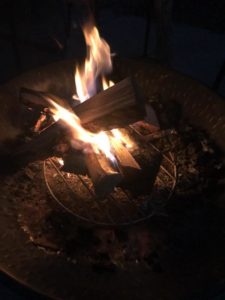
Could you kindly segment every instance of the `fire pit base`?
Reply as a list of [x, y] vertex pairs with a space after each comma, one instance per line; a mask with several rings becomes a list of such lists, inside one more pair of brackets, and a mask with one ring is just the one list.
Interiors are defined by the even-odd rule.
[[[1, 190], [0, 233], [1, 240], [0, 255], [0, 265], [2, 270], [23, 284], [43, 294], [56, 299], [121, 299], [175, 299], [201, 297], [209, 293], [216, 294], [223, 284], [225, 275], [224, 241], [225, 213], [223, 181], [224, 171], [222, 166], [223, 154], [211, 140], [208, 135], [216, 140], [217, 136], [213, 130], [207, 134], [192, 127], [190, 143], [196, 147], [188, 147], [188, 130], [181, 135], [186, 137], [182, 149], [175, 148], [179, 158], [182, 153], [187, 153], [186, 159], [192, 157], [192, 165], [188, 166], [188, 160], [177, 161], [178, 169], [182, 168], [183, 161], [189, 171], [191, 182], [196, 174], [192, 173], [193, 161], [201, 166], [200, 173], [204, 175], [200, 182], [203, 189], [198, 191], [199, 181], [191, 188], [188, 181], [186, 181], [188, 193], [184, 193], [184, 186], [178, 184], [174, 197], [169, 200], [165, 216], [156, 215], [142, 224], [116, 228], [106, 228], [78, 223], [76, 218], [62, 210], [52, 198], [48, 196], [43, 175], [43, 164], [38, 162], [12, 176], [2, 177]], [[148, 76], [141, 66], [137, 73], [150, 85], [156, 86], [160, 77], [158, 90], [161, 90], [165, 98], [165, 88], [171, 89], [171, 77], [184, 78], [153, 64]], [[46, 89], [57, 88], [63, 90], [63, 80], [59, 78], [54, 82], [54, 76], [59, 68], [66, 82], [74, 64], [59, 64], [35, 73], [34, 77], [40, 76], [44, 83], [51, 76], [53, 81]], [[202, 87], [188, 79], [183, 81], [183, 85], [174, 92], [174, 98], [179, 97], [181, 103], [182, 94], [186, 92], [193, 100], [199, 99], [201, 88], [205, 94], [214, 97], [214, 103], [218, 103], [222, 115], [221, 100]], [[4, 94], [9, 88], [11, 97], [14, 91], [26, 82], [27, 87], [35, 88], [30, 73], [4, 86]], [[193, 89], [182, 90], [183, 86], [187, 86], [190, 81]], [[169, 85], [162, 85], [162, 80], [169, 79]], [[121, 72], [126, 69], [126, 64], [121, 63]], [[208, 188], [203, 190], [205, 182]], [[224, 116], [217, 115], [218, 120]], [[132, 73], [136, 72], [135, 66]], [[196, 153], [201, 153], [196, 158]], [[156, 146], [160, 147], [160, 141]]]

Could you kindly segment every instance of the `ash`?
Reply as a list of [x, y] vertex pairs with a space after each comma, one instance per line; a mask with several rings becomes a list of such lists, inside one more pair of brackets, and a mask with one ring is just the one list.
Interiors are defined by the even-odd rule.
[[[88, 223], [82, 222], [59, 207], [49, 194], [45, 184], [43, 172], [43, 162], [32, 163], [24, 169], [9, 177], [3, 178], [1, 186], [1, 194], [10, 198], [14, 201], [19, 224], [29, 237], [31, 243], [52, 255], [60, 255], [76, 264], [90, 264], [96, 272], [113, 272], [120, 269], [127, 269], [141, 266], [156, 272], [163, 272], [170, 269], [171, 257], [186, 257], [188, 263], [193, 262], [193, 253], [198, 258], [207, 254], [211, 249], [212, 245], [218, 244], [220, 251], [225, 248], [224, 242], [221, 242], [225, 229], [222, 212], [225, 207], [223, 200], [223, 192], [225, 181], [225, 169], [222, 154], [205, 133], [186, 125], [180, 129], [178, 134], [156, 140], [153, 145], [163, 152], [172, 151], [176, 154], [177, 176], [176, 188], [168, 203], [155, 212], [147, 221], [132, 226], [110, 227], [95, 226]], [[152, 205], [154, 210], [154, 200]]]

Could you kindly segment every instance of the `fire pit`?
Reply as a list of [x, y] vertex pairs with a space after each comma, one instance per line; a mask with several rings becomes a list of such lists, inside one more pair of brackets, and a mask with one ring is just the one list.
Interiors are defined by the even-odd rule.
[[[147, 297], [155, 299], [175, 299], [194, 296], [199, 297], [211, 292], [215, 294], [221, 287], [225, 275], [224, 260], [224, 169], [223, 165], [225, 146], [224, 141], [225, 105], [221, 99], [206, 88], [188, 78], [153, 63], [115, 59], [115, 69], [112, 78], [116, 83], [131, 75], [135, 78], [151, 108], [150, 121], [154, 112], [161, 126], [156, 132], [152, 123], [138, 121], [122, 127], [121, 132], [128, 136], [134, 147], [128, 151], [141, 168], [151, 169], [148, 185], [145, 184], [146, 173], [134, 177], [130, 182], [116, 185], [110, 193], [99, 194], [92, 176], [70, 172], [61, 166], [57, 151], [50, 158], [48, 154], [37, 161], [28, 159], [24, 165], [19, 160], [15, 170], [15, 160], [9, 173], [9, 162], [4, 160], [4, 170], [2, 169], [0, 225], [1, 246], [0, 265], [2, 270], [20, 282], [43, 294], [56, 299], [125, 298], [142, 299]], [[70, 99], [74, 93], [73, 75], [75, 62], [70, 61], [58, 63], [27, 73], [4, 85], [0, 91], [10, 108], [7, 115], [13, 118], [15, 109], [26, 116], [26, 122], [6, 121], [10, 124], [16, 123], [16, 130], [29, 123], [29, 112], [22, 110], [19, 101], [21, 87], [31, 91], [54, 94], [63, 99]], [[10, 158], [23, 157], [16, 149], [22, 149], [16, 143], [14, 154], [10, 153]], [[28, 143], [36, 140], [36, 136], [28, 137]], [[9, 151], [3, 156], [5, 160], [9, 155]], [[41, 149], [35, 141], [35, 149]], [[15, 132], [11, 129], [9, 135]]]

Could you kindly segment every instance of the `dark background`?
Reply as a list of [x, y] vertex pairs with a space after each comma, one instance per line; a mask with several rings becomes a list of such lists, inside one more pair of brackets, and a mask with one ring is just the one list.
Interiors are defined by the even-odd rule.
[[[160, 15], [156, 10], [153, 1], [149, 0], [92, 0], [88, 1], [64, 0], [1, 0], [0, 5], [0, 84], [29, 69], [55, 61], [85, 55], [85, 47], [80, 24], [87, 12], [87, 2], [92, 9], [102, 36], [108, 41], [113, 52], [120, 56], [138, 59], [154, 59], [194, 78], [213, 88], [217, 92], [225, 97], [225, 1], [201, 0], [162, 0], [162, 13], [164, 17], [160, 20]], [[40, 299], [25, 289], [14, 283], [2, 274], [0, 278], [0, 299], [6, 300], [11, 299]], [[159, 25], [166, 20], [164, 31], [165, 47], [158, 43]], [[171, 1], [172, 9], [165, 7]], [[215, 299], [225, 299], [225, 295]]]
[[[58, 60], [75, 57], [84, 53], [84, 44], [79, 22], [84, 19], [86, 3], [93, 8], [97, 19], [97, 23], [101, 33], [110, 44], [112, 51], [121, 56], [136, 58], [144, 57], [156, 59], [160, 49], [156, 45], [157, 36], [156, 31], [158, 17], [152, 2], [162, 2], [162, 6], [169, 2], [173, 3], [172, 9], [167, 13], [169, 17], [167, 34], [169, 42], [169, 48], [170, 56], [169, 63], [172, 67], [197, 79], [208, 85], [212, 86], [225, 60], [225, 0], [219, 0], [119, 0], [43, 0], [1, 0], [0, 5], [0, 83], [28, 69]], [[225, 94], [224, 79], [217, 90], [224, 95]], [[149, 24], [149, 31], [146, 35], [146, 28]]]

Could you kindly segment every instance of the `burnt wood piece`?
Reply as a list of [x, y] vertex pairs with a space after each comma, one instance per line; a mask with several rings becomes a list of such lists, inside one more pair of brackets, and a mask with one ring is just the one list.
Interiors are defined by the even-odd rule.
[[132, 155], [128, 150], [122, 143], [117, 141], [116, 138], [112, 137], [111, 139], [111, 143], [113, 150], [115, 156], [117, 160], [119, 170], [120, 170], [124, 177], [124, 181], [129, 182], [133, 182], [131, 181], [137, 180], [141, 173], [141, 168], [137, 161], [136, 161]]
[[95, 120], [90, 123], [86, 124], [84, 124], [87, 129], [94, 132], [98, 132], [102, 130], [107, 131], [116, 128], [126, 127], [127, 126], [142, 119], [143, 119], [143, 115], [141, 115], [138, 111], [136, 107], [130, 107], [114, 111], [111, 113], [105, 116]]
[[114, 188], [119, 185], [119, 184], [122, 180], [122, 175], [114, 169], [111, 165], [110, 161], [104, 155], [100, 154], [99, 155], [94, 153], [88, 153], [86, 154], [85, 155], [85, 163], [88, 170], [88, 173], [92, 181], [95, 191], [98, 196], [106, 196], [112, 192], [113, 192]]

